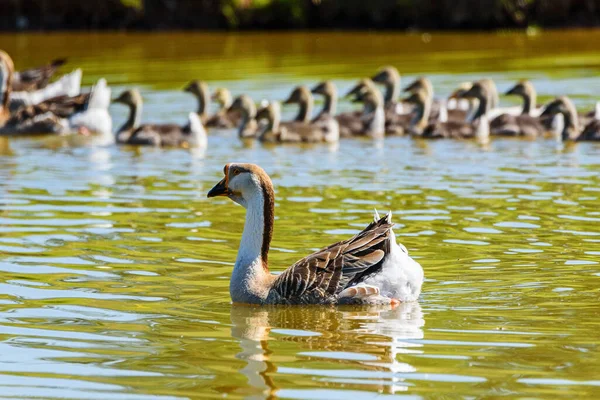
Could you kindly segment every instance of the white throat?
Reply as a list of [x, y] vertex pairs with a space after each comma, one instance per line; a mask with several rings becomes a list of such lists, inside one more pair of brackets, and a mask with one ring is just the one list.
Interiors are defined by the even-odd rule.
[[261, 255], [263, 243], [263, 238], [265, 227], [264, 202], [264, 197], [259, 185], [255, 186], [254, 193], [245, 194], [246, 219], [237, 257], [233, 271], [230, 284], [230, 294], [234, 302], [248, 303], [257, 297], [264, 298], [267, 293], [261, 293], [264, 288], [260, 286], [261, 279], [266, 273]]

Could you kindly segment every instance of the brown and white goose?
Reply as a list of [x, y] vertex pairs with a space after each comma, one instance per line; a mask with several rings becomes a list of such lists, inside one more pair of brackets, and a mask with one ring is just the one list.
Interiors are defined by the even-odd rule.
[[362, 128], [359, 135], [371, 137], [375, 139], [379, 139], [384, 137], [386, 133], [386, 121], [384, 107], [384, 101], [380, 91], [373, 85], [366, 84], [362, 89], [356, 93], [353, 102], [361, 102], [363, 105], [363, 110], [360, 118], [362, 123]]
[[400, 87], [401, 79], [398, 71], [395, 67], [389, 66], [382, 69], [370, 79], [374, 82], [385, 86], [384, 101], [384, 105], [386, 124], [386, 134], [391, 135], [403, 135], [409, 125], [412, 118], [411, 113], [405, 112], [403, 105], [397, 101], [400, 91]]
[[523, 99], [523, 108], [521, 114], [517, 115], [506, 113], [500, 115], [492, 119], [490, 123], [490, 131], [492, 135], [509, 136], [522, 136], [530, 138], [535, 138], [543, 135], [547, 129], [539, 118], [535, 116], [540, 114], [535, 108], [536, 102], [536, 93], [532, 84], [527, 81], [521, 81], [505, 93], [508, 95], [520, 95]]
[[591, 121], [582, 129], [579, 123], [579, 116], [573, 102], [566, 96], [561, 96], [549, 103], [545, 108], [542, 116], [546, 115], [553, 116], [557, 114], [562, 114], [564, 118], [564, 126], [561, 137], [563, 141], [569, 140], [572, 141], [600, 141], [600, 121], [596, 120]]
[[22, 91], [30, 91], [42, 89], [47, 86], [52, 76], [56, 73], [57, 69], [66, 63], [67, 59], [65, 57], [60, 59], [55, 59], [48, 64], [43, 66], [15, 72], [13, 81], [11, 86], [13, 91], [17, 92]]
[[[445, 138], [466, 139], [476, 139], [480, 142], [484, 143], [488, 141], [489, 133], [489, 125], [485, 111], [476, 117], [475, 122], [459, 121], [456, 120], [429, 122], [429, 115], [431, 107], [431, 98], [429, 94], [426, 90], [421, 89], [415, 91], [406, 101], [413, 103], [416, 109], [416, 114], [411, 124], [410, 133], [416, 136], [429, 139]], [[484, 100], [483, 104], [484, 110], [487, 104]]]
[[318, 121], [311, 123], [293, 121], [281, 122], [281, 107], [279, 102], [274, 101], [263, 107], [257, 112], [256, 121], [267, 120], [266, 124], [262, 127], [262, 131], [258, 137], [259, 141], [273, 143], [315, 143], [322, 142], [335, 143], [339, 138], [339, 134], [337, 122], [333, 118], [323, 121]]
[[64, 116], [60, 116], [51, 111], [49, 104], [22, 108], [15, 112], [10, 112], [10, 98], [12, 90], [12, 83], [14, 76], [14, 65], [10, 56], [5, 52], [0, 50], [0, 134], [5, 135], [37, 134], [58, 133], [67, 133], [69, 130], [69, 125]]
[[323, 120], [333, 116], [339, 124], [339, 133], [340, 137], [350, 137], [362, 134], [363, 128], [363, 124], [360, 111], [344, 112], [336, 115], [338, 95], [337, 89], [334, 83], [330, 81], [324, 81], [313, 88], [311, 93], [322, 95], [324, 98], [324, 104], [322, 109], [319, 114], [315, 117], [313, 121]]
[[297, 116], [291, 121], [286, 122], [281, 124], [289, 131], [299, 133], [300, 141], [313, 142], [337, 142], [339, 138], [339, 124], [332, 116], [325, 116], [311, 121], [311, 117], [314, 101], [311, 90], [305, 86], [297, 86], [291, 93], [289, 97], [285, 100], [284, 104], [297, 104], [299, 108]]
[[247, 95], [241, 95], [236, 97], [231, 105], [228, 109], [228, 112], [239, 113], [241, 116], [238, 126], [238, 137], [242, 139], [255, 138], [261, 133], [260, 128], [256, 118], [256, 114], [257, 112], [255, 102]]
[[[226, 88], [217, 88], [211, 96], [211, 100], [216, 101], [220, 108], [212, 118], [219, 119], [214, 124], [227, 129], [235, 128], [239, 125], [241, 118], [241, 113], [229, 110], [232, 103], [232, 97], [230, 91]], [[211, 124], [210, 120], [206, 123]]]
[[124, 104], [129, 108], [129, 115], [127, 120], [122, 127], [118, 130], [116, 138], [117, 143], [123, 144], [174, 147], [206, 147], [207, 142], [206, 133], [199, 116], [193, 112], [188, 115], [188, 123], [183, 126], [175, 124], [141, 124], [141, 119], [143, 104], [142, 97], [137, 89], [131, 89], [125, 91], [117, 98], [113, 102]]
[[421, 266], [409, 256], [404, 246], [398, 245], [392, 230], [391, 213], [382, 218], [376, 215], [375, 220], [356, 236], [329, 246], [300, 260], [279, 275], [270, 273], [268, 258], [274, 227], [275, 196], [271, 180], [262, 168], [254, 164], [230, 163], [224, 167], [225, 177], [208, 192], [207, 197], [225, 196], [246, 208], [246, 220], [230, 283], [230, 293], [233, 303], [262, 304], [396, 304], [400, 302], [417, 301], [423, 281], [423, 271]]

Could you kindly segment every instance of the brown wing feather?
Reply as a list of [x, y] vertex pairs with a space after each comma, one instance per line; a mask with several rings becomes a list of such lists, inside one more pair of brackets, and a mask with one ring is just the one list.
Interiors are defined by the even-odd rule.
[[58, 68], [66, 62], [66, 59], [57, 59], [44, 66], [21, 71], [14, 74], [14, 78], [11, 86], [13, 91], [30, 91], [40, 89], [45, 87]]
[[350, 239], [332, 245], [308, 256], [294, 264], [278, 277], [273, 286], [273, 290], [280, 296], [287, 299], [301, 302], [302, 297], [321, 297], [326, 298], [338, 294], [345, 288], [360, 282], [370, 275], [380, 270], [384, 259], [390, 250], [390, 239], [392, 225], [386, 216], [368, 226], [360, 233]]

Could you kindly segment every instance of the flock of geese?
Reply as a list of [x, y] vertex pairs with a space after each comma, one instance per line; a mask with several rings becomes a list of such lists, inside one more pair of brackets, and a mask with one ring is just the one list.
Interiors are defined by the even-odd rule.
[[[198, 110], [190, 112], [186, 124], [146, 124], [142, 122], [143, 99], [137, 89], [126, 90], [115, 99], [111, 99], [111, 91], [104, 79], [100, 79], [89, 93], [81, 93], [81, 70], [77, 70], [50, 83], [52, 77], [65, 60], [57, 60], [41, 67], [15, 72], [12, 58], [0, 49], [0, 135], [61, 134], [101, 135], [109, 141], [121, 144], [161, 146], [203, 147], [207, 145], [206, 128], [236, 129], [241, 139], [275, 143], [296, 142], [337, 142], [340, 138], [359, 137], [383, 138], [387, 135], [409, 135], [420, 138], [475, 139], [484, 143], [494, 136], [506, 136], [534, 138], [551, 136], [560, 141], [600, 141], [600, 104], [591, 112], [579, 113], [569, 97], [561, 96], [542, 106], [537, 105], [535, 88], [530, 81], [521, 81], [504, 94], [522, 97], [523, 107], [500, 107], [497, 87], [490, 78], [462, 84], [446, 99], [435, 98], [432, 82], [424, 76], [401, 88], [400, 75], [395, 67], [386, 67], [370, 78], [362, 79], [344, 95], [352, 101], [363, 105], [361, 110], [337, 113], [338, 92], [334, 82], [325, 81], [311, 89], [305, 86], [297, 86], [282, 104], [295, 104], [299, 111], [291, 121], [282, 121], [280, 101], [257, 103], [245, 94], [233, 98], [229, 90], [220, 87], [211, 93], [206, 83], [194, 80], [183, 89], [197, 98]], [[111, 116], [108, 110], [111, 101], [122, 104], [130, 109], [126, 122], [113, 133]], [[314, 95], [323, 97], [323, 108], [313, 116]], [[209, 111], [214, 100], [219, 106], [213, 115]], [[401, 91], [407, 94], [400, 99]]]

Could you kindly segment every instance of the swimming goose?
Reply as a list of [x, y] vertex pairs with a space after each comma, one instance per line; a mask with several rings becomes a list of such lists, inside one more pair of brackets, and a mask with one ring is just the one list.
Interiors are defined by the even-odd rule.
[[521, 81], [505, 93], [508, 95], [520, 95], [523, 99], [523, 108], [521, 114], [517, 115], [506, 113], [500, 115], [492, 119], [490, 123], [491, 135], [510, 136], [524, 136], [530, 138], [535, 138], [543, 135], [547, 129], [539, 118], [535, 117], [534, 114], [540, 115], [539, 111], [533, 109], [536, 103], [536, 93], [532, 84], [527, 81]]
[[438, 120], [441, 122], [445, 122], [449, 119], [461, 121], [465, 120], [467, 115], [467, 111], [460, 109], [452, 108], [454, 109], [448, 109], [446, 102], [434, 99], [434, 92], [432, 82], [426, 77], [419, 77], [406, 87], [403, 90], [404, 92], [413, 93], [419, 90], [425, 90], [429, 97], [434, 100], [431, 102], [430, 122], [434, 122]]
[[[450, 120], [445, 122], [439, 121], [429, 123], [429, 115], [431, 107], [431, 98], [427, 91], [421, 89], [415, 91], [406, 101], [415, 104], [416, 114], [411, 122], [410, 133], [423, 138], [434, 139], [439, 138], [476, 139], [480, 142], [487, 142], [489, 135], [489, 125], [485, 111], [481, 112], [473, 122]], [[486, 101], [484, 101], [484, 110], [486, 106]]]
[[115, 141], [112, 132], [112, 119], [108, 110], [111, 100], [111, 89], [109, 88], [105, 79], [101, 78], [92, 89], [85, 110], [75, 113], [69, 117], [69, 125], [72, 130], [83, 134], [94, 133], [100, 134], [105, 139], [102, 143], [107, 144]]
[[260, 133], [258, 124], [256, 118], [256, 106], [253, 100], [248, 95], [241, 95], [236, 97], [231, 105], [228, 109], [228, 112], [238, 112], [241, 116], [238, 126], [238, 134], [239, 138], [255, 138]]
[[211, 96], [211, 100], [216, 101], [219, 105], [219, 109], [207, 122], [206, 126], [211, 126], [229, 129], [237, 127], [241, 119], [241, 112], [228, 111], [232, 103], [232, 97], [230, 91], [225, 88], [217, 88]]
[[36, 105], [53, 98], [66, 96], [67, 97], [74, 97], [79, 95], [81, 90], [81, 83], [82, 73], [81, 69], [76, 69], [76, 70], [68, 74], [63, 75], [60, 79], [40, 89], [28, 91], [11, 92], [10, 101], [10, 110], [15, 111], [24, 106]]
[[558, 114], [562, 114], [564, 118], [564, 127], [562, 133], [562, 140], [581, 141], [600, 141], [600, 123], [598, 120], [594, 120], [589, 123], [582, 129], [579, 123], [579, 116], [573, 102], [566, 96], [561, 96], [549, 103], [545, 108], [542, 115], [548, 115], [552, 116]]
[[354, 237], [327, 247], [300, 260], [279, 275], [272, 274], [269, 270], [268, 255], [273, 233], [275, 201], [272, 181], [263, 169], [254, 164], [230, 163], [224, 167], [224, 178], [208, 192], [207, 197], [225, 196], [246, 208], [246, 220], [230, 283], [230, 293], [233, 303], [262, 304], [397, 304], [418, 299], [423, 281], [423, 268], [407, 254], [405, 247], [397, 244], [392, 230], [391, 213], [380, 219], [376, 213], [374, 221]]
[[55, 59], [48, 64], [43, 66], [15, 72], [11, 87], [14, 92], [25, 91], [32, 91], [44, 88], [48, 85], [49, 81], [59, 67], [65, 64], [67, 60], [65, 57], [61, 59]]
[[281, 122], [281, 107], [279, 102], [271, 102], [259, 110], [256, 115], [256, 121], [266, 120], [267, 124], [263, 127], [258, 139], [263, 142], [278, 143], [298, 143], [302, 142], [307, 143], [326, 142], [330, 143], [337, 142], [339, 138], [338, 122], [331, 118], [310, 123], [294, 121]]
[[386, 112], [390, 111], [396, 114], [396, 109], [397, 99], [399, 95], [401, 79], [398, 70], [392, 66], [388, 66], [383, 68], [370, 79], [374, 82], [385, 86], [384, 100], [385, 104], [384, 105]]
[[225, 96], [230, 92], [223, 93], [222, 88], [218, 99], [224, 103], [228, 101], [226, 108], [221, 103], [221, 109], [213, 115], [209, 115], [210, 103], [214, 97], [210, 95], [210, 91], [207, 84], [201, 81], [196, 80], [191, 82], [186, 86], [184, 87], [184, 91], [190, 93], [196, 97], [198, 104], [197, 113], [201, 120], [204, 126], [213, 128], [228, 129], [233, 128], [238, 125], [228, 117], [230, 113], [227, 110], [231, 104], [231, 98], [227, 99]]
[[[394, 111], [385, 108], [385, 99], [384, 101], [385, 133], [391, 135], [403, 135], [410, 124], [412, 118], [412, 114], [398, 114]], [[379, 90], [375, 84], [371, 79], [366, 78], [361, 80], [345, 95], [347, 96], [358, 95], [366, 89], [368, 88], [370, 91], [379, 92]]]
[[336, 114], [338, 93], [335, 84], [330, 81], [325, 81], [316, 86], [312, 89], [312, 93], [322, 95], [324, 98], [324, 104], [321, 112], [312, 121], [324, 120], [331, 116], [334, 116], [339, 125], [339, 133], [340, 137], [353, 137], [351, 136], [362, 134], [363, 128], [363, 123], [361, 119], [361, 112], [357, 111], [347, 112]]
[[367, 136], [374, 138], [383, 138], [386, 133], [386, 121], [384, 107], [384, 101], [380, 91], [373, 85], [365, 85], [362, 90], [355, 94], [355, 98], [351, 101], [356, 102], [363, 102], [363, 110], [360, 119], [362, 124], [362, 128], [359, 133], [360, 135]]
[[113, 102], [124, 104], [129, 107], [129, 117], [122, 127], [118, 130], [116, 138], [117, 143], [124, 144], [141, 145], [179, 147], [205, 147], [207, 142], [205, 130], [199, 117], [196, 113], [190, 113], [188, 117], [188, 124], [184, 126], [180, 126], [175, 124], [141, 124], [141, 118], [143, 102], [141, 95], [137, 89], [131, 89], [125, 91], [117, 98]]
[[11, 93], [14, 67], [13, 61], [8, 54], [0, 50], [0, 135], [7, 135], [30, 134], [56, 133], [67, 133], [69, 130], [67, 120], [58, 116], [44, 107], [22, 109], [15, 113], [10, 111], [10, 97]]
[[305, 123], [309, 123], [311, 118], [312, 111], [314, 104], [314, 100], [311, 92], [309, 88], [305, 86], [298, 86], [293, 90], [289, 96], [282, 104], [297, 104], [299, 107], [298, 112], [296, 116], [293, 121]]

